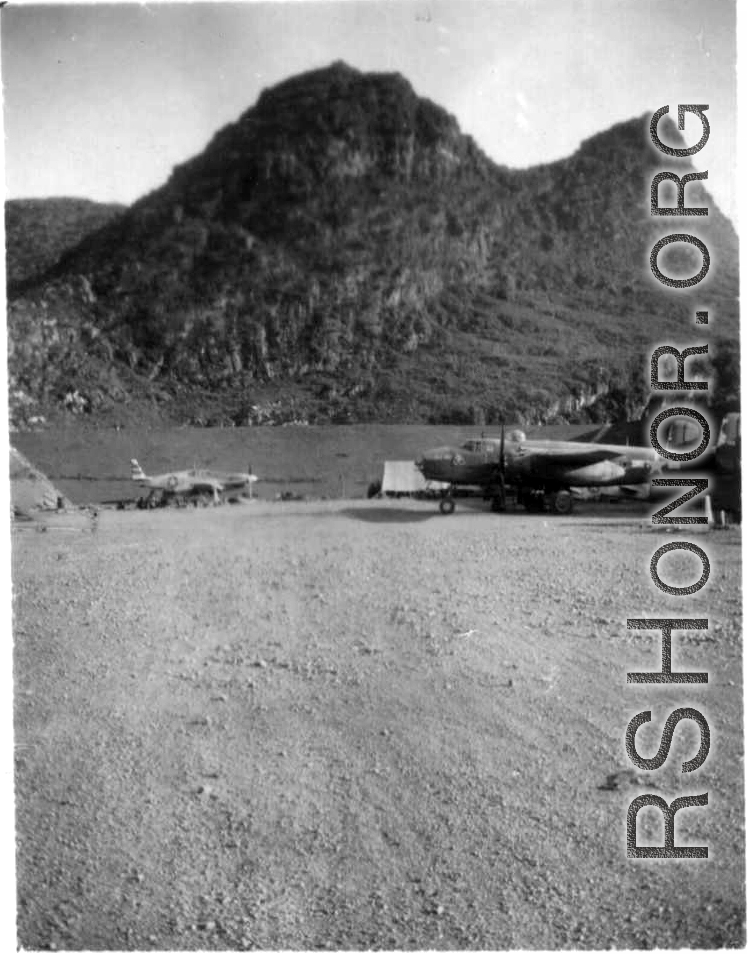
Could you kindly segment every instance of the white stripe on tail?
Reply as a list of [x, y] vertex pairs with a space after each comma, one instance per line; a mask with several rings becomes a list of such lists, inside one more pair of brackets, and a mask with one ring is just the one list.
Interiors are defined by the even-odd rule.
[[148, 479], [146, 475], [139, 464], [136, 459], [131, 459], [131, 480], [143, 480]]

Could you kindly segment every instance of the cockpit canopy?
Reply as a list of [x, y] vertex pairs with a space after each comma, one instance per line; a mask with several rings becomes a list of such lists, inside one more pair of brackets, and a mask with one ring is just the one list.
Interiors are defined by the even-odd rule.
[[491, 453], [497, 448], [497, 442], [492, 440], [478, 439], [470, 439], [463, 444], [461, 449], [475, 453]]
[[[493, 454], [499, 453], [500, 445], [500, 438], [482, 438], [480, 439], [469, 439], [461, 445], [461, 449], [472, 453]], [[514, 429], [506, 434], [506, 442], [519, 443], [526, 441], [526, 435], [522, 430]]]

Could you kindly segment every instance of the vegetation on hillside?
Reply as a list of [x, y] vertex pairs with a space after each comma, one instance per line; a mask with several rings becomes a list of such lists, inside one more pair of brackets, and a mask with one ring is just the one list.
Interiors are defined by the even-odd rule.
[[[220, 131], [202, 154], [174, 170], [168, 182], [74, 247], [43, 277], [10, 288], [11, 404], [17, 417], [81, 394], [83, 410], [117, 416], [124, 400], [157, 402], [164, 418], [251, 423], [273, 406], [272, 420], [490, 422], [505, 416], [530, 421], [597, 419], [610, 412], [632, 414], [646, 397], [640, 384], [648, 347], [665, 340], [685, 340], [704, 298], [662, 289], [649, 274], [647, 257], [655, 238], [671, 229], [649, 216], [648, 186], [658, 162], [643, 118], [624, 123], [587, 141], [568, 160], [521, 172], [493, 165], [441, 107], [418, 97], [399, 75], [363, 74], [339, 63], [268, 89], [237, 122]], [[704, 285], [719, 320], [704, 330], [737, 341], [737, 238], [698, 182], [690, 184], [686, 200], [711, 207], [701, 232], [715, 251], [715, 277]], [[695, 252], [669, 246], [659, 264], [673, 274], [694, 274]], [[672, 165], [681, 174], [692, 167], [682, 160]]]
[[105, 204], [77, 198], [50, 198], [46, 199], [24, 199], [10, 200], [5, 204], [6, 252], [7, 281], [10, 286], [15, 286], [48, 270], [58, 262], [62, 254], [81, 242], [85, 236], [99, 229], [124, 210], [124, 206], [117, 204]]

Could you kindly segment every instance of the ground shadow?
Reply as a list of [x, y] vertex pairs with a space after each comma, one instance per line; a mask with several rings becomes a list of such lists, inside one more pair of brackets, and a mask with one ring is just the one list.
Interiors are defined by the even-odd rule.
[[438, 510], [433, 511], [420, 511], [409, 509], [378, 506], [369, 508], [347, 508], [341, 511], [344, 516], [364, 522], [381, 523], [403, 523], [422, 522], [439, 515]]
[[564, 523], [569, 519], [581, 527], [589, 527], [597, 529], [610, 528], [630, 530], [631, 522], [646, 516], [648, 511], [641, 505], [635, 507], [599, 505], [580, 502], [569, 515], [560, 515], [546, 511], [536, 512], [528, 511], [524, 507], [509, 505], [505, 511], [493, 512], [488, 503], [476, 498], [459, 498], [456, 503], [456, 508], [453, 515], [441, 515], [437, 502], [433, 502], [433, 509], [411, 509], [406, 507], [381, 505], [363, 508], [348, 508], [341, 511], [343, 515], [363, 522], [380, 523], [417, 523], [433, 518], [449, 521], [455, 517], [481, 517], [498, 522], [531, 519]]

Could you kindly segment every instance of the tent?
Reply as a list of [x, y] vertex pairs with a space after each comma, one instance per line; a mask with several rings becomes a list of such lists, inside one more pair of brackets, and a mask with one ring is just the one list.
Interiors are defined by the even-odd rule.
[[428, 492], [437, 492], [447, 489], [448, 484], [436, 481], [427, 481], [412, 461], [385, 461], [381, 489], [382, 493], [414, 494]]

